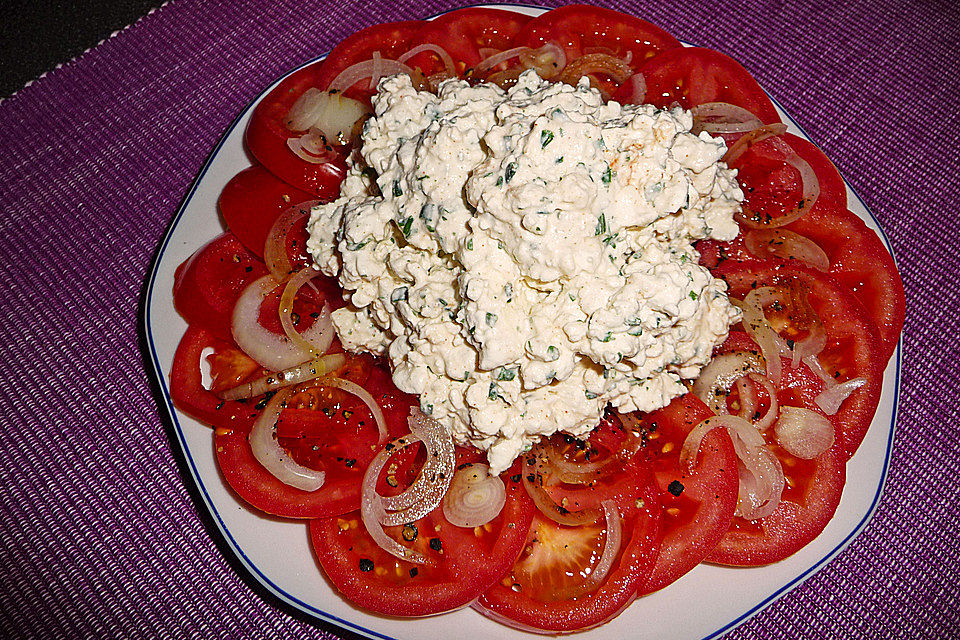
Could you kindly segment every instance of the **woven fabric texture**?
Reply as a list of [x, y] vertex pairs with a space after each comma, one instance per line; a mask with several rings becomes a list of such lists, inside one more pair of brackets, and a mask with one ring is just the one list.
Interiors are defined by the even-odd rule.
[[[167, 226], [224, 128], [261, 89], [289, 68], [326, 50], [359, 27], [392, 20], [424, 17], [456, 6], [446, 1], [375, 3], [316, 0], [277, 1], [175, 0], [0, 104], [0, 280], [4, 285], [0, 331], [0, 369], [8, 383], [0, 393], [0, 583], [0, 634], [11, 637], [118, 638], [343, 638], [346, 632], [309, 622], [255, 587], [207, 528], [187, 487], [145, 367], [140, 316], [144, 279]], [[951, 0], [738, 0], [641, 0], [603, 4], [644, 17], [689, 42], [725, 51], [745, 65], [834, 161], [874, 213], [891, 239], [908, 293], [898, 430], [885, 495], [874, 518], [859, 538], [817, 575], [729, 634], [729, 638], [945, 638], [959, 635], [957, 522], [960, 464], [955, 295], [960, 191], [957, 132], [960, 128], [960, 12]]]

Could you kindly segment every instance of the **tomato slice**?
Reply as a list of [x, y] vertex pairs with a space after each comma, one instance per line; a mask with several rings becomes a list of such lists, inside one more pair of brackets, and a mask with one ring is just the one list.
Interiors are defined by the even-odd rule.
[[173, 297], [175, 307], [188, 323], [208, 330], [223, 338], [229, 338], [231, 319], [234, 305], [246, 286], [266, 273], [266, 266], [242, 244], [233, 233], [227, 232], [214, 239], [199, 249], [176, 269], [174, 276]]
[[[394, 616], [422, 616], [452, 610], [467, 605], [503, 575], [520, 552], [533, 515], [533, 507], [522, 486], [517, 464], [501, 476], [506, 488], [506, 503], [500, 514], [486, 525], [469, 529], [449, 524], [439, 507], [422, 519], [403, 527], [385, 527], [386, 533], [403, 544], [414, 548], [430, 560], [430, 564], [422, 565], [395, 558], [376, 544], [367, 532], [358, 511], [338, 517], [311, 521], [310, 529], [313, 547], [321, 567], [337, 589], [352, 602], [368, 610]], [[398, 461], [394, 474], [412, 482], [418, 466], [408, 459]], [[480, 454], [474, 450], [458, 450], [457, 466], [479, 460]]]
[[[189, 326], [177, 347], [170, 373], [170, 390], [171, 396], [178, 409], [207, 424], [217, 427], [231, 427], [240, 430], [249, 430], [259, 412], [257, 405], [259, 398], [239, 401], [223, 401], [216, 395], [216, 391], [238, 385], [261, 371], [259, 366], [230, 341], [221, 339], [211, 332], [195, 326]], [[208, 363], [213, 384], [209, 389], [203, 386], [202, 365], [204, 360]]]
[[[215, 430], [215, 446], [218, 463], [225, 480], [238, 496], [256, 509], [277, 516], [309, 519], [343, 514], [359, 507], [361, 481], [365, 470], [376, 453], [379, 434], [376, 423], [366, 406], [354, 396], [325, 387], [319, 382], [294, 393], [277, 422], [277, 433], [280, 444], [298, 464], [324, 471], [326, 476], [323, 486], [316, 491], [308, 492], [285, 484], [260, 465], [253, 454], [248, 441], [249, 429], [220, 427]], [[367, 358], [353, 363], [354, 376], [364, 379], [363, 386], [374, 396], [382, 410], [392, 438], [406, 432], [406, 417], [417, 400], [394, 387], [388, 373]]]
[[[656, 484], [650, 466], [635, 458], [613, 471], [595, 498], [612, 499], [620, 515], [622, 527], [621, 545], [611, 569], [599, 586], [582, 594], [582, 581], [599, 561], [606, 542], [606, 524], [602, 521], [576, 526], [560, 525], [538, 511], [534, 518], [522, 552], [517, 561], [501, 580], [481, 596], [475, 605], [476, 610], [497, 621], [522, 630], [541, 632], [561, 632], [587, 629], [600, 624], [613, 617], [632, 601], [654, 565], [660, 545], [660, 508]], [[584, 500], [590, 488], [586, 487], [576, 492], [576, 498], [566, 503], [557, 495], [558, 504], [578, 503], [582, 506], [592, 506]]]
[[[429, 43], [439, 45], [449, 53], [454, 62], [457, 77], [469, 76], [469, 71], [482, 60], [481, 49], [504, 50], [510, 48], [515, 36], [532, 17], [507, 10], [477, 7], [470, 7], [452, 11], [424, 24], [413, 37], [411, 44], [417, 45]], [[409, 65], [419, 69], [427, 76], [444, 71], [445, 67], [437, 53], [425, 52], [415, 56], [408, 61]]]
[[516, 44], [537, 48], [548, 42], [552, 42], [563, 48], [569, 62], [586, 54], [597, 52], [606, 53], [621, 58], [631, 57], [630, 66], [637, 71], [649, 60], [664, 51], [681, 47], [679, 41], [667, 32], [659, 27], [636, 17], [612, 10], [588, 5], [568, 5], [547, 12], [529, 22], [516, 38]]
[[687, 436], [694, 427], [714, 413], [692, 393], [687, 393], [660, 410], [645, 414], [635, 414], [643, 444], [641, 454], [653, 465], [662, 509], [663, 539], [655, 566], [639, 592], [644, 594], [659, 590], [678, 579], [705, 559], [728, 531], [737, 504], [739, 487], [736, 455], [729, 435], [722, 429], [713, 429], [703, 438], [693, 471], [680, 466], [679, 455]]
[[[325, 90], [342, 71], [355, 64], [373, 59], [374, 52], [378, 52], [382, 58], [395, 60], [417, 44], [413, 37], [424, 24], [424, 21], [406, 21], [374, 25], [361, 30], [348, 37], [337, 45], [326, 58], [321, 67], [314, 85]], [[345, 91], [345, 95], [367, 102], [375, 92], [375, 88], [369, 88], [369, 81], [361, 81]]]
[[[838, 436], [833, 447], [813, 460], [798, 459], [777, 444], [772, 427], [764, 433], [767, 445], [778, 458], [784, 471], [786, 482], [780, 504], [770, 516], [752, 521], [735, 516], [728, 531], [709, 557], [709, 562], [738, 566], [756, 566], [776, 562], [793, 554], [819, 535], [833, 516], [840, 500], [845, 480], [845, 453], [842, 440]], [[800, 407], [822, 414], [813, 399], [823, 388], [823, 383], [804, 364], [792, 368], [788, 359], [782, 359], [783, 374], [776, 392], [779, 405]], [[717, 353], [736, 351], [759, 351], [759, 347], [744, 333], [733, 331], [723, 345], [717, 349]], [[831, 420], [839, 433], [842, 427], [838, 420]]]
[[647, 84], [646, 101], [660, 107], [667, 107], [677, 101], [685, 110], [708, 102], [727, 102], [746, 109], [755, 115], [765, 124], [781, 122], [771, 100], [748, 71], [732, 58], [714, 50], [703, 48], [676, 48], [664, 52], [649, 60], [640, 70]]
[[323, 199], [331, 200], [339, 195], [339, 189], [346, 172], [345, 158], [342, 152], [329, 146], [327, 156], [315, 162], [304, 160], [293, 152], [287, 143], [288, 139], [298, 137], [305, 132], [292, 132], [286, 125], [287, 116], [296, 100], [310, 87], [323, 87], [321, 74], [322, 64], [318, 62], [304, 67], [286, 78], [260, 101], [254, 110], [245, 133], [245, 142], [248, 149], [258, 162], [280, 179], [296, 188], [316, 195]]
[[281, 212], [296, 204], [310, 200], [313, 196], [309, 193], [289, 185], [261, 166], [255, 165], [236, 174], [227, 184], [219, 197], [218, 204], [223, 219], [228, 229], [255, 255], [262, 258], [266, 238], [272, 226]]
[[[727, 282], [730, 296], [741, 299], [752, 289], [767, 286], [790, 286], [791, 282], [796, 282], [807, 291], [807, 300], [822, 322], [826, 336], [826, 346], [817, 358], [825, 371], [839, 382], [862, 377], [866, 382], [846, 399], [833, 419], [838, 428], [840, 441], [847, 458], [854, 454], [869, 427], [878, 404], [882, 382], [881, 375], [885, 361], [876, 328], [861, 304], [846, 288], [826, 274], [795, 264], [779, 264], [771, 262], [739, 263], [728, 261], [713, 270], [713, 274]], [[787, 340], [795, 339], [802, 332], [791, 319], [769, 309], [766, 316]]]

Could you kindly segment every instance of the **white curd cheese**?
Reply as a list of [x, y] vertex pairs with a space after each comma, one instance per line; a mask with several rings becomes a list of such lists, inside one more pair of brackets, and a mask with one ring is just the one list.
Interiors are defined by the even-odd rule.
[[700, 266], [692, 242], [705, 238], [730, 240], [738, 233], [733, 217], [743, 198], [732, 171], [719, 161], [727, 149], [722, 140], [692, 133], [690, 112], [605, 103], [584, 79], [577, 87], [546, 82], [529, 70], [508, 90], [451, 79], [435, 95], [415, 90], [406, 75], [383, 79], [338, 201], [312, 209], [308, 249], [323, 272], [339, 278], [349, 305], [333, 314], [333, 323], [346, 349], [388, 355], [398, 388], [419, 395], [422, 410], [451, 428], [457, 440], [486, 450], [492, 470], [499, 473], [540, 436], [562, 431], [581, 436], [597, 425], [608, 403], [623, 412], [658, 409], [686, 391], [681, 380], [695, 378], [739, 314], [725, 296], [725, 285]]

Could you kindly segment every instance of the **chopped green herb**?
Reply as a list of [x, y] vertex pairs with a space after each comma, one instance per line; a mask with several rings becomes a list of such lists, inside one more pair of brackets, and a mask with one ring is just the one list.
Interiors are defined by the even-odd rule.
[[515, 379], [516, 373], [516, 368], [508, 369], [505, 367], [501, 367], [498, 371], [497, 377], [496, 379], [500, 381], [511, 381]]
[[517, 169], [517, 165], [516, 162], [511, 162], [506, 165], [504, 176], [504, 180], [507, 184], [511, 181], [515, 174]]
[[395, 304], [401, 301], [404, 301], [408, 299], [408, 287], [404, 286], [395, 289], [391, 294], [391, 302]]
[[607, 228], [605, 218], [605, 214], [601, 213], [598, 219], [598, 222], [595, 229], [595, 235], [600, 235], [606, 232]]
[[492, 328], [496, 325], [498, 319], [497, 315], [489, 312], [487, 312], [485, 318], [486, 325]]
[[553, 141], [554, 137], [553, 131], [545, 130], [541, 132], [541, 142], [542, 148], [545, 148], [549, 143]]
[[393, 186], [392, 192], [394, 197], [399, 197], [403, 195], [403, 192], [400, 185], [400, 181], [394, 181]]

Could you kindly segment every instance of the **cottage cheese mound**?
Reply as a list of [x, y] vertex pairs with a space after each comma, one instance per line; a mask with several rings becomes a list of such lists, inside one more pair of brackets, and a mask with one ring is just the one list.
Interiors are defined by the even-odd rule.
[[692, 133], [690, 112], [606, 103], [584, 80], [576, 87], [544, 81], [530, 70], [509, 90], [455, 80], [445, 82], [437, 95], [415, 90], [406, 75], [383, 79], [339, 199], [312, 209], [308, 248], [319, 268], [340, 281], [349, 305], [333, 314], [333, 322], [345, 349], [388, 355], [398, 388], [419, 395], [422, 410], [451, 428], [457, 440], [486, 450], [493, 472], [500, 472], [541, 436], [559, 431], [581, 436], [597, 425], [608, 403], [623, 412], [658, 409], [686, 391], [681, 380], [695, 378], [739, 314], [726, 298], [725, 285], [700, 266], [692, 242], [706, 237], [729, 241], [738, 233], [733, 217], [743, 198], [732, 171], [719, 161], [727, 149], [722, 140]]

